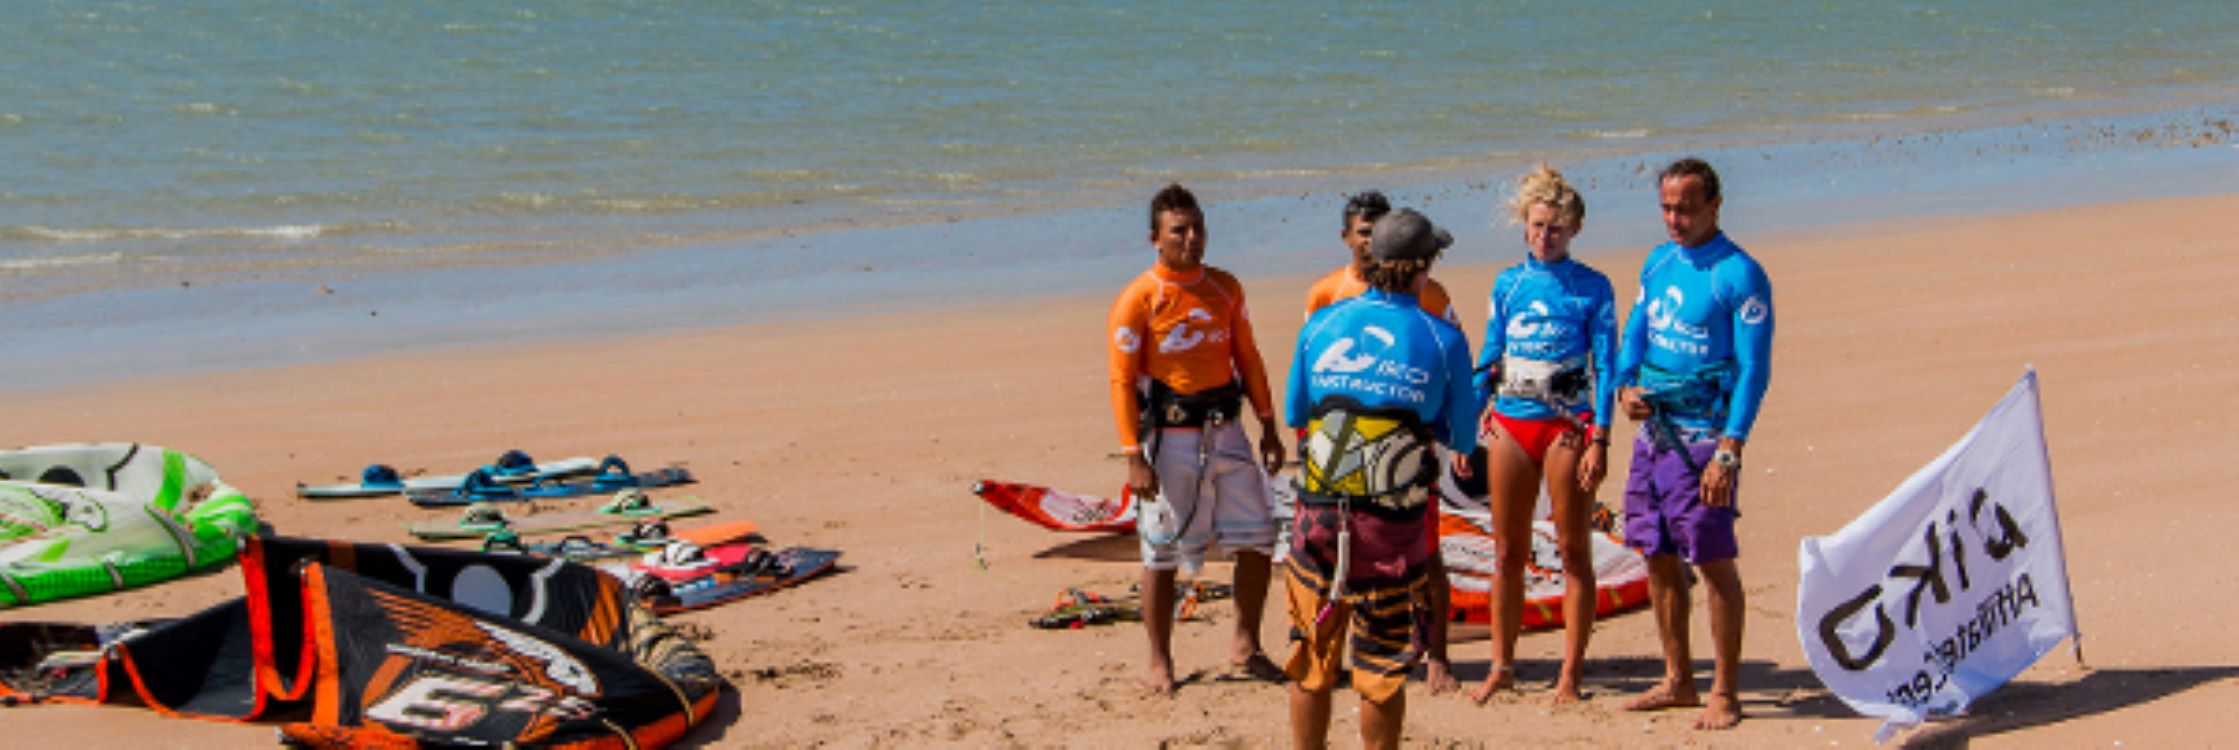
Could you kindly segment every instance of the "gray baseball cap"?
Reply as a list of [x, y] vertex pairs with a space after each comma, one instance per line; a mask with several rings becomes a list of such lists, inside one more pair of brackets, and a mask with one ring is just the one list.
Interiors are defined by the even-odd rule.
[[1401, 208], [1379, 219], [1373, 226], [1369, 254], [1375, 260], [1416, 260], [1433, 258], [1440, 251], [1451, 245], [1453, 240], [1449, 233], [1434, 226], [1428, 218], [1412, 209]]

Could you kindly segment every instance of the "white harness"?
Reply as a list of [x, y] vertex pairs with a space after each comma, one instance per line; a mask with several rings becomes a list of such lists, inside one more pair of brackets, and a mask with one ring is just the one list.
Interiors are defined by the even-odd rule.
[[1497, 396], [1501, 396], [1541, 402], [1554, 406], [1567, 406], [1585, 402], [1585, 394], [1590, 388], [1574, 387], [1564, 391], [1557, 391], [1556, 381], [1565, 377], [1574, 378], [1577, 385], [1584, 385], [1587, 381], [1581, 376], [1587, 362], [1583, 355], [1560, 361], [1545, 361], [1509, 355], [1503, 357]]

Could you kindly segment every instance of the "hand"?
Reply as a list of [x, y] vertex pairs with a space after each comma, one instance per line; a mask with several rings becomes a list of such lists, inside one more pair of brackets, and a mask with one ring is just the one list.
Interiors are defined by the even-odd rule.
[[1607, 467], [1606, 459], [1607, 445], [1595, 440], [1589, 440], [1581, 456], [1578, 474], [1579, 487], [1588, 496], [1594, 495], [1605, 478]]
[[[1736, 478], [1728, 468], [1714, 460], [1705, 465], [1700, 485], [1701, 499], [1705, 506], [1717, 508], [1730, 507], [1732, 503], [1732, 494]], [[1741, 449], [1739, 443], [1730, 439], [1722, 439], [1719, 445], [1719, 450], [1731, 451], [1738, 456]]]
[[1636, 422], [1648, 419], [1652, 416], [1652, 408], [1643, 400], [1644, 389], [1633, 386], [1628, 386], [1620, 389], [1618, 395], [1622, 409], [1628, 418]]
[[1127, 484], [1130, 490], [1138, 500], [1145, 500], [1158, 496], [1159, 484], [1155, 471], [1146, 459], [1141, 454], [1129, 454], [1128, 459], [1129, 464]]
[[1471, 454], [1449, 451], [1451, 471], [1458, 479], [1473, 479], [1473, 470], [1470, 458]]
[[1259, 447], [1260, 459], [1266, 472], [1271, 475], [1279, 472], [1286, 463], [1286, 451], [1280, 438], [1280, 431], [1272, 420], [1262, 421]]

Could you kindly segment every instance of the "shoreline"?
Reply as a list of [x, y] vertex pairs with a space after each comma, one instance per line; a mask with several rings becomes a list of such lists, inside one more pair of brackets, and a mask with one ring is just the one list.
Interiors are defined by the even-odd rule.
[[[222, 371], [345, 359], [361, 354], [654, 333], [691, 327], [877, 315], [907, 306], [947, 307], [992, 295], [1081, 292], [1136, 264], [1141, 254], [1139, 207], [1129, 204], [1004, 213], [979, 219], [742, 236], [677, 237], [571, 260], [481, 261], [470, 267], [378, 272], [342, 268], [279, 270], [245, 279], [180, 272], [141, 280], [137, 286], [0, 304], [26, 348], [44, 355], [21, 365], [6, 389], [94, 382], [147, 373]], [[1742, 232], [1825, 231], [1864, 222], [2047, 209], [2116, 200], [2239, 192], [2239, 139], [2230, 110], [2190, 108], [1972, 130], [1931, 131], [1861, 140], [1759, 143], [1698, 150], [1729, 175], [1737, 197], [1727, 223]], [[1495, 262], [1504, 228], [1487, 221], [1511, 178], [1535, 160], [1516, 156], [1511, 170], [1483, 164], [1393, 171], [1326, 171], [1282, 191], [1264, 185], [1255, 197], [1234, 198], [1200, 184], [1218, 253], [1241, 275], [1296, 273], [1321, 266], [1342, 194], [1383, 180], [1397, 203], [1420, 208], [1457, 234], [1457, 261]], [[1594, 207], [1579, 253], [1588, 258], [1654, 245], [1651, 176], [1666, 152], [1620, 151], [1561, 165]]]

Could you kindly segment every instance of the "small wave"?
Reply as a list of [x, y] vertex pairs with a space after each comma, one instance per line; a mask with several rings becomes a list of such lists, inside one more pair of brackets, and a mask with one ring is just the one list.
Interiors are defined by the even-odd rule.
[[1594, 130], [1586, 131], [1585, 135], [1590, 138], [1605, 140], [1633, 140], [1644, 139], [1650, 136], [1653, 131], [1647, 128], [1634, 128], [1621, 130]]
[[1321, 177], [1336, 173], [1335, 170], [1319, 168], [1267, 168], [1259, 169], [1238, 170], [1231, 173], [1233, 177], [1241, 179], [1276, 179]]
[[0, 273], [18, 273], [76, 267], [120, 264], [124, 259], [124, 253], [111, 252], [98, 254], [10, 259], [0, 259]]
[[2031, 96], [2046, 98], [2070, 98], [2076, 96], [2076, 89], [2069, 86], [2050, 86], [2048, 87], [2028, 87], [2024, 91]]
[[40, 242], [75, 243], [126, 240], [177, 240], [222, 237], [294, 240], [312, 239], [330, 233], [331, 227], [317, 224], [253, 227], [227, 227], [186, 229], [164, 228], [60, 228], [32, 225], [0, 228], [0, 238]]

